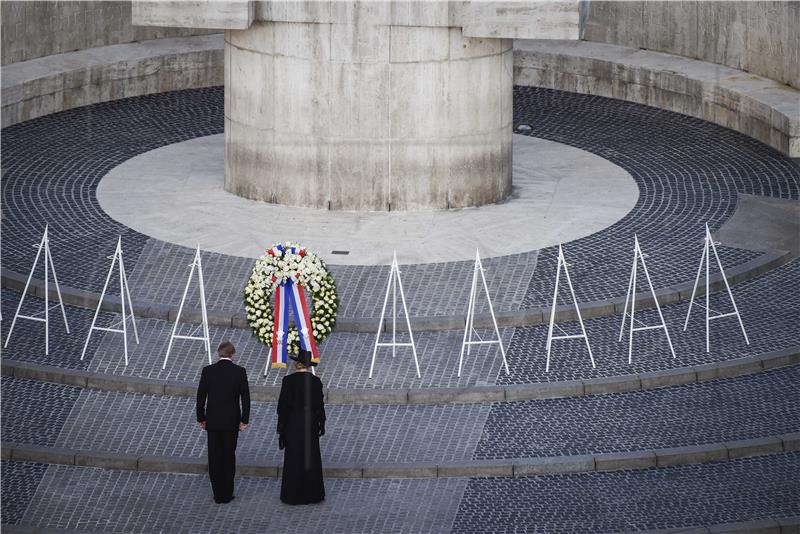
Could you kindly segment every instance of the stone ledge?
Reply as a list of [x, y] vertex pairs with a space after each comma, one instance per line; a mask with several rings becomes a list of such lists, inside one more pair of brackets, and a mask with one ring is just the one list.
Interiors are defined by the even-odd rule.
[[[721, 524], [704, 527], [685, 527], [650, 530], [628, 531], [624, 534], [729, 534], [738, 533], [761, 534], [773, 533], [788, 534], [797, 534], [800, 530], [800, 516], [793, 517]], [[5, 533], [12, 534], [83, 534], [89, 531], [69, 529], [46, 528], [20, 524], [2, 524], [0, 530]]]
[[638, 531], [629, 531], [625, 534], [725, 534], [729, 533], [768, 534], [797, 534], [800, 530], [800, 516], [784, 518], [758, 520], [734, 523], [717, 524], [709, 526], [685, 527]]
[[[384, 389], [349, 389], [325, 388], [326, 401], [332, 405], [398, 405], [473, 404], [573, 397], [623, 392], [648, 390], [710, 380], [737, 377], [800, 363], [800, 345], [764, 354], [692, 367], [672, 369], [638, 375], [627, 375], [579, 381], [569, 381], [500, 386], [473, 386], [460, 388]], [[8, 360], [2, 363], [3, 376], [40, 381], [106, 391], [119, 391], [155, 395], [182, 397], [195, 397], [197, 384], [117, 375], [109, 375]], [[250, 399], [260, 402], [277, 402], [280, 387], [252, 385]]]
[[688, 115], [735, 130], [764, 143], [793, 158], [800, 158], [800, 91], [784, 84], [729, 67], [664, 53], [594, 42], [554, 40], [516, 40], [514, 53], [515, 85], [534, 86], [620, 99]]
[[158, 39], [107, 46], [48, 56], [2, 66], [2, 127], [77, 107], [118, 99], [168, 91], [222, 85], [224, 72], [223, 34], [212, 34], [188, 37]]
[[[335, 463], [322, 465], [324, 476], [329, 478], [413, 478], [508, 477], [537, 476], [554, 474], [599, 472], [656, 468], [732, 460], [745, 457], [782, 454], [793, 450], [784, 449], [785, 435], [730, 442], [661, 449], [580, 455], [492, 460], [469, 460], [439, 463], [432, 462], [366, 463]], [[73, 450], [60, 448], [8, 443], [2, 443], [3, 457], [11, 460], [51, 464], [86, 466], [133, 471], [202, 474], [207, 472], [206, 456], [193, 458], [183, 457], [120, 454], [102, 451]], [[241, 476], [274, 478], [282, 476], [282, 466], [278, 464], [262, 464], [250, 458], [239, 458], [236, 472]]]
[[[733, 285], [756, 277], [791, 261], [793, 255], [786, 251], [769, 251], [748, 262], [728, 269], [726, 273], [729, 283]], [[550, 308], [544, 307], [499, 312], [495, 315], [499, 328], [532, 326], [545, 323], [549, 320]], [[443, 316], [427, 317], [415, 316], [410, 318], [412, 326], [416, 332], [459, 330], [464, 328], [465, 316]], [[579, 303], [583, 319], [620, 315], [624, 307], [625, 297], [621, 296], [612, 299]], [[177, 307], [137, 300], [133, 304], [133, 312], [137, 318], [151, 318], [173, 322], [177, 314]], [[100, 297], [99, 293], [93, 293], [61, 285], [61, 293], [65, 304], [95, 310]], [[344, 332], [376, 333], [380, 318], [338, 318], [335, 331]], [[685, 301], [691, 297], [693, 283], [689, 282], [677, 286], [656, 290], [660, 305]], [[246, 318], [239, 314], [210, 310], [208, 314], [209, 325], [248, 329]], [[27, 276], [3, 268], [1, 280], [3, 287], [19, 292], [24, 290]], [[578, 319], [573, 306], [556, 306], [555, 322], [569, 322]], [[121, 313], [119, 296], [107, 295], [101, 307], [105, 311]], [[636, 293], [637, 310], [655, 307], [652, 296], [648, 293]], [[196, 323], [201, 320], [200, 310], [184, 308], [181, 322]], [[33, 278], [27, 292], [44, 299], [44, 282]], [[475, 326], [481, 328], [492, 328], [491, 315], [482, 313], [475, 316]], [[711, 290], [715, 292], [725, 289], [721, 277], [712, 275]], [[387, 332], [387, 320], [380, 325], [381, 332]], [[705, 295], [704, 288], [698, 287], [697, 296]], [[51, 290], [49, 299], [55, 302], [56, 297]]]

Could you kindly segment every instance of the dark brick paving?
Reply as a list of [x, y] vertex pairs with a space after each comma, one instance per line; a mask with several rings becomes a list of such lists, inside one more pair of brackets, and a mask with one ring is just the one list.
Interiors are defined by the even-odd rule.
[[5, 460], [0, 463], [2, 474], [0, 478], [2, 510], [0, 512], [3, 524], [16, 524], [20, 522], [35, 492], [47, 469], [46, 464], [14, 462]]
[[[194, 399], [89, 390], [26, 380], [2, 378], [3, 410], [2, 431], [4, 440], [18, 443], [130, 454], [199, 457], [206, 455], [206, 435], [196, 425], [194, 415]], [[398, 462], [467, 460], [471, 458], [490, 409], [489, 405], [465, 404], [436, 406], [327, 406], [328, 431], [322, 443], [323, 459], [327, 462]], [[239, 457], [258, 462], [280, 462], [283, 456], [277, 447], [275, 403], [254, 402], [252, 407], [251, 426], [240, 438], [238, 449]]]
[[50, 446], [54, 445], [63, 425], [72, 423], [69, 416], [76, 401], [81, 392], [81, 388], [35, 381], [3, 377], [1, 390], [2, 396], [2, 441], [7, 442]]
[[800, 365], [748, 376], [639, 392], [560, 399], [493, 404], [474, 458], [479, 459], [573, 455], [646, 450], [748, 439], [800, 431]]
[[[797, 199], [800, 172], [785, 156], [744, 136], [689, 117], [610, 99], [527, 88], [515, 89], [515, 118], [535, 126], [529, 134], [577, 146], [606, 158], [628, 170], [640, 186], [638, 206], [621, 221], [596, 234], [567, 244], [580, 300], [604, 298], [624, 294], [633, 230], [640, 232], [659, 288], [692, 278], [704, 221], [716, 227], [733, 214], [737, 191]], [[157, 94], [88, 106], [3, 128], [3, 257], [8, 268], [26, 273], [34, 256], [30, 244], [38, 242], [43, 219], [51, 220], [54, 259], [64, 285], [100, 291], [116, 236], [121, 232], [134, 296], [170, 303], [178, 302], [184, 285], [190, 249], [148, 238], [115, 222], [100, 209], [94, 194], [99, 181], [110, 169], [133, 156], [161, 146], [222, 131], [222, 89], [212, 88]], [[539, 266], [535, 252], [487, 260], [496, 307], [505, 311], [548, 303], [555, 248], [541, 250]], [[405, 266], [411, 314], [436, 315], [462, 313], [467, 299], [470, 262]], [[378, 316], [385, 280], [385, 267], [336, 266], [331, 268], [339, 283], [342, 317]], [[240, 291], [250, 271], [253, 260], [208, 253], [206, 262], [210, 309], [234, 311], [241, 309]], [[724, 263], [729, 267], [752, 258], [758, 253], [720, 247]], [[437, 298], [426, 288], [439, 287]]]
[[[373, 380], [367, 377], [375, 336], [370, 333], [335, 333], [321, 346], [322, 362], [318, 369], [320, 376], [328, 387], [390, 388], [459, 387], [478, 385], [531, 383], [623, 375], [684, 367], [728, 360], [796, 346], [800, 337], [800, 260], [796, 260], [755, 279], [734, 286], [733, 291], [751, 341], [749, 346], [745, 344], [735, 317], [712, 321], [712, 351], [706, 354], [702, 308], [696, 308], [687, 332], [681, 331], [688, 303], [673, 304], [663, 308], [677, 356], [671, 359], [663, 331], [647, 331], [634, 334], [634, 364], [627, 364], [627, 337], [617, 343], [621, 316], [591, 319], [585, 322], [598, 368], [592, 369], [582, 340], [555, 341], [549, 374], [545, 370], [547, 325], [502, 330], [511, 372], [509, 377], [501, 370], [501, 360], [496, 347], [481, 347], [465, 358], [464, 372], [460, 378], [456, 376], [462, 331], [418, 332], [416, 336], [422, 379], [416, 378], [411, 351], [402, 347], [393, 359], [388, 348], [379, 349]], [[194, 381], [207, 359], [199, 341], [177, 341], [166, 370], [160, 369], [173, 323], [152, 319], [138, 321], [141, 345], [129, 344], [130, 364], [124, 367], [121, 334], [96, 335], [84, 362], [78, 361], [92, 312], [70, 307], [69, 316], [74, 332], [66, 337], [56, 321], [51, 335], [51, 357], [44, 357], [42, 325], [30, 322], [20, 323], [27, 334], [14, 335], [3, 357], [58, 366], [86, 368], [95, 372], [171, 380]], [[278, 386], [285, 372], [270, 369], [266, 377], [262, 375], [269, 351], [246, 330], [211, 326], [212, 345], [229, 338], [237, 347], [239, 362], [248, 369], [251, 382]], [[3, 315], [11, 317], [18, 294], [4, 289]], [[712, 294], [712, 307], [719, 311], [730, 311], [730, 304], [725, 293]], [[636, 312], [636, 319], [646, 324], [656, 324], [659, 318], [654, 310]], [[568, 331], [578, 331], [576, 322], [559, 325]], [[26, 303], [41, 308], [42, 301], [28, 296]], [[181, 325], [181, 332], [187, 332], [198, 325]], [[11, 321], [3, 321], [2, 328], [6, 332]], [[116, 315], [109, 314], [104, 319], [111, 323]]]
[[213, 503], [208, 477], [203, 475], [184, 475], [106, 470], [68, 466], [51, 466], [22, 523], [41, 527], [81, 529], [104, 532], [149, 533], [226, 533], [269, 532], [305, 533], [311, 532], [350, 533], [392, 532], [403, 533], [440, 533], [449, 531], [467, 479], [384, 479], [362, 480], [331, 479], [325, 480], [326, 500], [315, 506], [289, 506], [279, 502], [280, 479], [241, 478], [236, 481], [236, 499], [228, 505], [220, 506]]
[[[717, 463], [645, 470], [517, 478], [326, 480], [327, 500], [312, 508], [281, 505], [278, 499], [280, 482], [274, 479], [238, 478], [235, 502], [223, 507], [212, 505], [207, 476], [119, 471], [69, 466], [50, 466], [21, 522], [39, 527], [88, 529], [109, 532], [415, 532], [486, 532], [597, 533], [685, 527], [800, 515], [800, 452]], [[21, 499], [16, 495], [3, 500], [3, 517]], [[23, 469], [9, 461], [2, 466]]]
[[113, 220], [101, 210], [95, 195], [96, 187], [102, 177], [115, 166], [137, 155], [162, 146], [194, 138], [223, 132], [223, 88], [209, 88], [156, 94], [101, 103], [57, 113], [2, 129], [3, 159], [3, 259], [7, 268], [27, 273], [33, 258], [30, 245], [39, 242], [45, 221], [49, 222], [52, 253], [62, 284], [100, 292], [108, 269], [105, 257], [113, 252], [118, 235], [122, 233], [126, 265], [130, 269], [134, 268], [147, 237]]
[[[601, 156], [628, 171], [639, 186], [640, 194], [636, 207], [617, 223], [592, 235], [570, 242], [565, 253], [574, 264], [572, 270], [579, 301], [598, 300], [625, 294], [632, 259], [633, 233], [638, 233], [643, 248], [651, 257], [647, 263], [658, 287], [667, 287], [693, 278], [699, 261], [705, 222], [714, 230], [719, 228], [735, 211], [738, 192], [795, 200], [800, 198], [800, 170], [788, 157], [742, 134], [695, 118], [642, 105], [607, 98], [532, 87], [515, 87], [514, 122], [529, 124], [533, 129], [520, 133], [574, 146]], [[539, 263], [522, 307], [542, 305], [550, 300], [558, 247], [550, 247], [540, 251]], [[746, 261], [753, 253], [728, 249], [719, 251], [725, 267]]]
[[[736, 317], [720, 319], [711, 322], [711, 353], [705, 353], [704, 311], [695, 306], [687, 332], [682, 330], [689, 303], [674, 304], [662, 308], [676, 353], [676, 359], [671, 358], [663, 329], [634, 333], [633, 365], [628, 364], [627, 324], [623, 342], [617, 342], [622, 316], [605, 317], [584, 321], [597, 367], [592, 369], [583, 340], [558, 340], [553, 342], [550, 371], [545, 373], [547, 325], [516, 329], [508, 353], [511, 375], [499, 374], [498, 383], [509, 384], [589, 378], [647, 372], [670, 368], [692, 366], [770, 352], [797, 345], [800, 334], [800, 259], [794, 261], [755, 279], [734, 286], [732, 290], [750, 340], [750, 346], [745, 344]], [[720, 312], [733, 311], [725, 292], [711, 295], [711, 308]], [[653, 325], [660, 321], [655, 309], [636, 312], [635, 317], [644, 324]], [[576, 322], [559, 325], [570, 333], [579, 333], [579, 327]]]
[[[49, 355], [45, 355], [45, 328], [43, 323], [18, 318], [7, 347], [2, 350], [3, 358], [45, 365], [76, 369], [84, 369], [88, 367], [94, 353], [92, 347], [104, 338], [105, 332], [95, 331], [84, 361], [79, 360], [95, 310], [70, 306], [66, 306], [67, 319], [70, 327], [70, 333], [66, 334], [60, 307], [50, 309], [49, 348]], [[3, 320], [0, 326], [2, 337], [2, 344], [5, 344], [21, 294], [8, 289], [1, 290]], [[31, 315], [44, 310], [44, 301], [29, 294], [25, 298], [21, 313]], [[102, 311], [98, 317], [97, 326], [109, 326], [120, 319], [118, 315]], [[51, 302], [50, 306], [57, 306], [57, 302]]]
[[499, 533], [503, 532], [550, 533], [584, 533], [615, 532], [711, 525], [800, 515], [800, 452], [732, 461], [657, 469], [536, 477], [471, 479], [461, 501], [452, 532], [457, 533]]
[[[321, 445], [325, 462], [370, 463], [447, 462], [474, 459], [505, 459], [634, 451], [714, 443], [800, 432], [800, 365], [748, 376], [639, 392], [574, 398], [487, 404], [371, 406], [328, 406], [328, 431]], [[205, 435], [194, 422], [194, 399], [87, 390], [78, 394], [78, 388], [14, 379], [3, 379], [3, 439], [29, 444], [143, 455], [202, 457], [206, 454]], [[282, 455], [277, 446], [275, 431], [276, 419], [274, 403], [253, 402], [250, 428], [241, 436], [238, 449], [239, 457], [259, 462], [281, 462]]]

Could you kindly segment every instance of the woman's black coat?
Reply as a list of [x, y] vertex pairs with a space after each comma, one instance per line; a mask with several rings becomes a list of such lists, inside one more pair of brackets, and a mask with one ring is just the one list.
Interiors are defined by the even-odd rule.
[[322, 383], [319, 378], [308, 372], [295, 372], [283, 378], [278, 405], [278, 430], [280, 443], [285, 446], [281, 494], [281, 501], [290, 504], [306, 504], [319, 502], [324, 499], [325, 493], [322, 472], [319, 438], [324, 433], [326, 417], [324, 407]]

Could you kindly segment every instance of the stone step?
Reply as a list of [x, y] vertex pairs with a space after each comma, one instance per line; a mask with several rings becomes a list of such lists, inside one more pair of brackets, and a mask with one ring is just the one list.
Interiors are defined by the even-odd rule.
[[[595, 379], [500, 386], [473, 386], [446, 388], [390, 389], [325, 388], [326, 403], [336, 405], [362, 404], [381, 405], [410, 404], [456, 404], [558, 398], [646, 390], [664, 387], [746, 375], [800, 363], [800, 346], [723, 362], [656, 372]], [[155, 379], [107, 374], [6, 360], [1, 368], [3, 376], [74, 386], [95, 390], [140, 393], [160, 396], [195, 397], [197, 383], [188, 381], [167, 381]], [[250, 390], [253, 401], [277, 402], [279, 387], [253, 384]]]
[[[800, 451], [800, 432], [782, 436], [687, 447], [660, 449], [621, 454], [615, 453], [506, 460], [467, 460], [458, 462], [350, 463], [323, 462], [324, 478], [363, 479], [494, 477], [518, 477], [658, 468], [716, 462]], [[2, 443], [2, 459], [53, 465], [70, 465], [145, 472], [183, 474], [207, 474], [207, 458], [126, 454], [9, 443]], [[262, 462], [237, 456], [237, 475], [264, 478], [281, 478], [283, 461]]]
[[[768, 252], [726, 270], [726, 278], [731, 285], [752, 279], [789, 262], [793, 257], [792, 253], [782, 250]], [[536, 307], [516, 310], [498, 311], [495, 318], [499, 327], [519, 327], [548, 323], [551, 311], [550, 307]], [[467, 315], [463, 315], [411, 316], [410, 321], [415, 331], [463, 330]], [[336, 332], [391, 332], [391, 320], [372, 317], [337, 317]], [[604, 300], [578, 303], [583, 319], [623, 314], [625, 306], [625, 295]], [[174, 321], [178, 313], [178, 305], [157, 303], [144, 300], [134, 300], [133, 305], [134, 314], [141, 318], [152, 318]], [[210, 325], [249, 329], [246, 314], [243, 307], [236, 312], [214, 310], [214, 303], [210, 301], [207, 316]], [[100, 293], [62, 286], [61, 295], [65, 303], [93, 310], [97, 309]], [[657, 296], [661, 305], [690, 300], [694, 282], [688, 281], [674, 286], [658, 289]], [[25, 289], [28, 275], [2, 269], [2, 287], [21, 292]], [[554, 320], [558, 323], [575, 321], [577, 317], [573, 304], [556, 306]], [[656, 307], [650, 292], [638, 292], [635, 297], [636, 309], [647, 309]], [[107, 295], [100, 309], [121, 314], [121, 302], [118, 295]], [[182, 322], [201, 323], [202, 317], [200, 309], [188, 306], [181, 313]], [[483, 312], [475, 314], [474, 325], [479, 328], [492, 328], [493, 322], [490, 313]], [[27, 293], [43, 298], [45, 294], [44, 281], [32, 278]], [[710, 290], [715, 293], [724, 290], [725, 286], [721, 276], [718, 272], [711, 275]], [[49, 295], [50, 301], [57, 302], [57, 296], [51, 288]], [[705, 295], [705, 287], [699, 287], [697, 295]]]
[[[274, 478], [244, 476], [236, 479], [235, 500], [224, 508], [213, 506], [208, 478], [202, 474], [174, 474], [9, 461], [2, 462], [4, 476], [10, 489], [4, 499], [4, 515], [3, 532], [43, 532], [53, 528], [136, 532], [181, 531], [270, 532], [331, 531], [344, 532], [507, 532], [527, 528], [550, 532], [795, 532], [800, 524], [795, 498], [800, 489], [800, 453], [788, 453], [697, 465], [555, 476], [349, 479], [329, 478], [326, 482], [326, 500], [313, 508], [280, 505], [280, 481]], [[86, 488], [78, 498], [73, 489]]]
[[[658, 382], [660, 372], [698, 366], [719, 364], [744, 358], [759, 360], [761, 355], [797, 346], [797, 322], [800, 311], [800, 262], [794, 261], [736, 287], [734, 294], [751, 342], [747, 346], [735, 317], [713, 322], [710, 333], [711, 351], [707, 352], [702, 310], [698, 306], [686, 332], [682, 331], [689, 303], [676, 303], [662, 307], [676, 355], [672, 358], [663, 331], [638, 332], [634, 337], [632, 364], [628, 362], [628, 338], [619, 341], [620, 317], [601, 317], [584, 320], [596, 365], [593, 369], [583, 340], [554, 341], [549, 371], [546, 367], [547, 325], [501, 329], [510, 371], [506, 376], [497, 346], [482, 346], [465, 355], [462, 376], [458, 375], [462, 331], [420, 332], [415, 336], [421, 373], [417, 379], [411, 350], [401, 347], [393, 358], [391, 349], [382, 348], [377, 352], [373, 377], [368, 376], [376, 337], [370, 333], [334, 332], [320, 347], [322, 360], [317, 370], [330, 389], [377, 389], [402, 390], [504, 386], [598, 380], [598, 391], [614, 391], [604, 383], [614, 377], [638, 375]], [[141, 344], [129, 343], [129, 365], [124, 364], [122, 335], [114, 333], [95, 333], [84, 360], [80, 360], [93, 311], [68, 306], [72, 334], [67, 335], [56, 315], [50, 325], [50, 355], [44, 355], [43, 325], [29, 321], [18, 321], [3, 358], [10, 360], [89, 371], [103, 375], [129, 376], [171, 382], [196, 382], [200, 368], [209, 361], [199, 341], [176, 341], [166, 367], [162, 368], [173, 323], [155, 319], [137, 319]], [[237, 346], [237, 361], [248, 369], [253, 384], [261, 386], [278, 386], [286, 371], [270, 369], [263, 373], [270, 357], [267, 348], [247, 330], [211, 326], [210, 333], [213, 345], [226, 338]], [[12, 317], [20, 294], [4, 289], [3, 294], [3, 316]], [[725, 292], [710, 296], [711, 309], [723, 312], [732, 307]], [[655, 310], [639, 310], [635, 318], [643, 324], [658, 324], [660, 320]], [[36, 297], [27, 297], [22, 311], [26, 313], [40, 312], [45, 303]], [[118, 315], [102, 312], [99, 324], [106, 325], [119, 320]], [[573, 333], [580, 331], [577, 322], [559, 326]], [[2, 338], [6, 338], [11, 321], [2, 321]], [[623, 378], [620, 389], [640, 387]], [[198, 327], [181, 324], [181, 334]], [[748, 365], [758, 368], [762, 365], [751, 360]], [[493, 335], [483, 330], [481, 336]]]
[[[800, 448], [800, 408], [795, 400], [800, 396], [800, 365], [754, 375], [647, 391], [599, 396], [485, 404], [327, 406], [327, 433], [322, 439], [323, 460], [326, 464], [352, 466], [377, 464], [414, 476], [419, 468], [436, 477], [431, 466], [455, 466], [476, 461], [489, 461], [481, 468], [497, 468], [491, 462], [501, 461], [501, 465], [530, 464], [529, 469], [565, 471], [649, 467], [675, 462], [720, 460], [750, 454], [788, 451]], [[23, 445], [54, 447], [75, 451], [92, 451], [128, 455], [204, 459], [206, 438], [194, 421], [194, 399], [91, 390], [12, 378], [3, 378], [3, 440]], [[250, 426], [240, 438], [238, 453], [241, 461], [263, 466], [279, 465], [283, 454], [277, 446], [275, 403], [253, 402]]]

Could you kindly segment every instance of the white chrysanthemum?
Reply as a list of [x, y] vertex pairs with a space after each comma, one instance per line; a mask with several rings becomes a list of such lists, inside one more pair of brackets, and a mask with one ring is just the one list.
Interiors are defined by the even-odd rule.
[[[288, 279], [295, 280], [305, 288], [305, 293], [311, 300], [312, 333], [317, 344], [321, 343], [331, 331], [336, 319], [337, 299], [335, 284], [320, 258], [304, 249], [295, 243], [287, 242], [281, 244], [284, 250], [283, 256], [278, 257], [267, 253], [257, 260], [244, 291], [247, 319], [255, 335], [267, 346], [271, 346], [274, 326], [273, 307], [273, 296], [278, 285]], [[299, 348], [300, 335], [292, 324], [287, 337], [289, 352], [296, 353]], [[296, 248], [299, 252], [292, 252], [292, 247]], [[304, 251], [302, 256], [299, 251]]]

